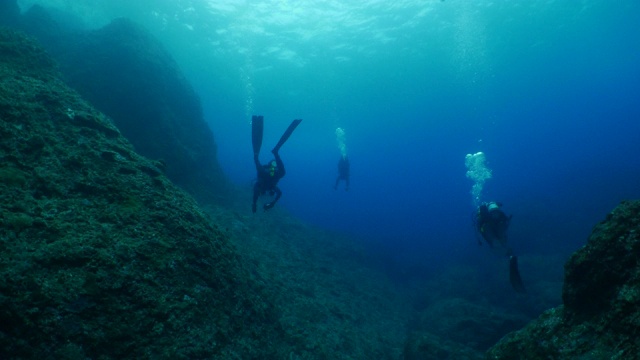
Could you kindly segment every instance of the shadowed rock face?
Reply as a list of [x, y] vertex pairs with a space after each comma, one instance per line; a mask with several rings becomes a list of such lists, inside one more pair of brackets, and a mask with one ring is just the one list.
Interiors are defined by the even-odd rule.
[[[629, 306], [638, 305], [640, 300], [640, 289], [634, 289], [640, 279], [640, 267], [638, 262], [640, 258], [640, 202], [624, 202], [608, 215], [606, 220], [602, 222], [595, 227], [588, 244], [584, 248], [573, 255], [565, 266], [565, 282], [563, 292], [563, 299], [566, 315], [572, 319], [578, 321], [600, 316], [605, 313], [618, 312]], [[618, 313], [623, 316], [621, 320], [629, 314]]]
[[594, 359], [630, 359], [640, 353], [640, 344], [637, 340], [640, 333], [640, 265], [638, 261], [640, 256], [640, 201], [631, 201], [622, 203], [611, 212], [604, 221], [595, 226], [587, 244], [573, 255], [565, 265], [565, 281], [563, 291], [563, 306], [548, 311], [525, 328], [506, 337], [488, 352], [488, 359], [533, 359], [542, 358], [565, 359], [585, 358]]
[[84, 30], [70, 18], [64, 18], [62, 14], [51, 15], [48, 10], [35, 5], [23, 15], [7, 19], [6, 23], [13, 24], [39, 39], [58, 63], [66, 82], [97, 108], [110, 117], [121, 132], [134, 146], [138, 153], [163, 164], [163, 170], [172, 181], [187, 190], [203, 202], [216, 203], [225, 202], [229, 185], [219, 167], [216, 156], [216, 147], [212, 132], [204, 120], [199, 98], [186, 80], [175, 62], [162, 45], [143, 29], [126, 19], [117, 19], [103, 28], [93, 31]]
[[0, 28], [0, 228], [0, 359], [225, 358], [240, 353], [254, 359], [259, 355], [282, 359], [275, 351], [280, 331], [261, 290], [251, 283], [228, 238], [215, 227], [190, 196], [173, 185], [153, 162], [139, 155], [108, 118], [93, 108], [58, 78], [55, 64], [36, 43], [12, 31]]
[[141, 154], [153, 159], [161, 159], [165, 162], [167, 175], [176, 183], [199, 195], [203, 192], [198, 186], [203, 184], [203, 177], [218, 186], [226, 185], [217, 164], [215, 144], [212, 133], [203, 119], [200, 102], [194, 91], [182, 75], [175, 63], [160, 44], [139, 27], [124, 19], [120, 19], [99, 30], [86, 34], [71, 48], [68, 60], [62, 64], [62, 69], [70, 84], [101, 110], [110, 116], [121, 131]]

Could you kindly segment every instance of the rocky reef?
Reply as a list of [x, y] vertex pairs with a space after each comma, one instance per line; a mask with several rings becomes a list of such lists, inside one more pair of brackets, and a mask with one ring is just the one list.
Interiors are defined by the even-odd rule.
[[[488, 263], [487, 271], [495, 275], [502, 272], [504, 284], [500, 287], [484, 279], [480, 269], [465, 265], [454, 266], [433, 277], [431, 281], [422, 283], [421, 293], [415, 300], [411, 319], [408, 324], [408, 332], [403, 355], [405, 360], [476, 359], [483, 359], [485, 352], [507, 333], [520, 329], [540, 313], [539, 306], [545, 306], [534, 302], [548, 304], [553, 298], [519, 294], [509, 288], [505, 263], [493, 265]], [[534, 291], [538, 292], [540, 284], [536, 284]], [[553, 302], [553, 306], [557, 305], [559, 299]]]
[[635, 359], [640, 353], [640, 265], [639, 261], [640, 247], [640, 200], [620, 203], [605, 219], [595, 227], [586, 245], [573, 254], [565, 266], [565, 279], [562, 296], [564, 305], [547, 311], [524, 328], [505, 337], [487, 352], [487, 359]]
[[[0, 0], [0, 22], [21, 28], [35, 39], [7, 30], [0, 30], [0, 185], [2, 200], [0, 211], [0, 358], [75, 359], [97, 358], [302, 359], [478, 359], [506, 333], [525, 327], [504, 338], [485, 355], [490, 359], [553, 358], [624, 359], [636, 352], [638, 288], [637, 255], [638, 203], [624, 203], [596, 228], [588, 244], [567, 262], [563, 295], [564, 305], [548, 311], [527, 326], [527, 322], [545, 310], [560, 303], [561, 265], [556, 266], [557, 277], [541, 275], [550, 268], [547, 258], [521, 257], [531, 279], [526, 297], [490, 283], [472, 265], [441, 272], [411, 286], [393, 284], [351, 240], [312, 229], [275, 208], [267, 217], [246, 214], [246, 202], [232, 203], [250, 193], [232, 190], [217, 165], [214, 137], [202, 118], [199, 100], [168, 53], [145, 30], [123, 18], [100, 29], [89, 31], [67, 19], [62, 23], [38, 5], [20, 16], [15, 0]], [[503, 264], [487, 265], [491, 277], [504, 273]], [[567, 257], [553, 259], [553, 264], [563, 264]]]
[[[48, 223], [69, 221], [68, 245], [55, 252], [40, 252], [50, 238], [7, 252], [7, 256], [31, 262], [28, 252], [38, 252], [42, 260], [22, 270], [17, 262], [7, 262], [3, 268], [9, 280], [16, 276], [35, 284], [23, 289], [6, 283], [7, 305], [12, 295], [19, 294], [20, 306], [7, 307], [7, 322], [17, 329], [0, 328], [0, 339], [4, 339], [9, 357], [40, 358], [45, 352], [34, 344], [42, 344], [57, 358], [229, 358], [338, 359], [361, 358], [397, 359], [402, 349], [407, 310], [402, 297], [395, 293], [386, 276], [364, 264], [351, 242], [307, 227], [278, 209], [267, 217], [245, 215], [246, 204], [224, 204], [226, 200], [248, 194], [228, 189], [219, 176], [215, 159], [197, 169], [183, 168], [180, 174], [171, 173], [172, 163], [196, 167], [194, 160], [201, 149], [216, 149], [210, 131], [188, 114], [200, 116], [199, 102], [186, 91], [178, 70], [161, 47], [142, 30], [127, 20], [117, 20], [104, 28], [92, 32], [55, 22], [44, 8], [36, 6], [12, 22], [35, 37], [33, 41], [9, 31], [2, 51], [21, 56], [4, 58], [8, 73], [27, 73], [26, 81], [33, 78], [47, 79], [30, 103], [20, 97], [21, 92], [7, 85], [4, 104], [21, 115], [3, 116], [4, 126], [13, 130], [10, 119], [21, 129], [40, 119], [30, 112], [34, 109], [71, 123], [55, 132], [22, 132], [56, 145], [61, 137], [70, 144], [57, 146], [56, 158], [74, 157], [74, 165], [67, 170], [45, 169], [57, 174], [48, 178], [50, 187], [57, 187], [81, 176], [80, 194], [60, 192], [68, 205], [62, 210], [47, 196], [53, 210], [46, 213]], [[75, 266], [72, 276], [80, 284], [63, 298], [34, 296], [47, 273], [66, 273], [66, 262], [49, 262], [48, 257], [69, 259]], [[29, 204], [22, 206], [28, 218], [7, 209], [5, 226], [28, 235], [39, 221]], [[74, 127], [98, 129], [111, 137], [103, 140], [108, 151], [98, 152], [101, 162], [87, 156], [103, 146], [86, 141]], [[7, 197], [16, 181], [24, 192], [30, 192], [32, 173], [6, 169]], [[83, 99], [85, 95], [106, 108], [120, 104], [112, 98], [122, 99], [122, 113], [114, 112], [108, 118]], [[21, 316], [29, 309], [51, 309], [64, 323], [53, 323], [39, 310], [28, 321]], [[111, 60], [127, 71], [119, 87], [101, 66], [114, 70]], [[69, 251], [78, 245], [88, 252], [87, 267]], [[23, 158], [18, 168], [45, 167], [32, 158]], [[52, 324], [42, 336], [25, 336], [43, 323]], [[173, 112], [168, 105], [175, 101], [191, 111]], [[120, 338], [127, 340], [123, 347], [104, 348], [106, 342], [117, 342]], [[131, 119], [125, 108], [135, 114], [148, 112], [159, 115]], [[187, 190], [198, 200], [198, 206], [172, 184]], [[91, 337], [107, 328], [114, 330], [96, 341]], [[125, 280], [141, 289], [122, 291]], [[175, 210], [186, 203], [193, 216]], [[185, 143], [185, 134], [205, 134]], [[117, 288], [107, 291], [103, 288], [111, 279]], [[200, 244], [206, 238], [218, 239], [214, 245]], [[60, 334], [53, 342], [43, 338], [52, 333]], [[216, 291], [209, 290], [206, 281], [214, 281]], [[139, 322], [148, 317], [138, 329], [128, 319]], [[11, 143], [25, 140], [12, 133]], [[66, 334], [66, 323], [72, 324], [72, 335]], [[77, 93], [65, 85], [77, 86], [83, 93]], [[169, 162], [162, 152], [176, 154]], [[47, 43], [46, 53], [35, 40]], [[160, 146], [161, 152], [149, 152], [152, 146]], [[110, 145], [111, 140], [123, 145], [124, 149]], [[141, 176], [147, 183], [138, 184], [135, 176]], [[136, 153], [146, 151], [149, 161]], [[116, 40], [112, 48], [99, 48]], [[84, 227], [73, 225], [74, 221], [83, 221]], [[43, 92], [48, 102], [40, 104]], [[144, 165], [132, 165], [132, 158]], [[203, 232], [197, 238], [191, 230]], [[196, 149], [199, 141], [209, 142]], [[71, 316], [63, 312], [70, 306]], [[111, 164], [115, 169], [101, 169]]]
[[104, 358], [220, 358], [277, 356], [274, 347], [282, 333], [266, 295], [257, 284], [252, 283], [228, 238], [206, 216], [191, 197], [170, 182], [156, 163], [140, 156], [107, 117], [93, 108], [59, 79], [55, 64], [37, 43], [11, 30], [0, 29], [0, 219], [0, 345], [0, 358], [69, 359]]
[[160, 163], [140, 156], [107, 115], [100, 113], [61, 80], [58, 65], [35, 40], [5, 28], [0, 35], [0, 131], [2, 135], [0, 181], [2, 190], [0, 254], [0, 358], [47, 359], [125, 358], [276, 359], [336, 359], [363, 358], [397, 359], [401, 352], [407, 308], [384, 275], [366, 266], [351, 243], [309, 228], [277, 209], [268, 217], [253, 217], [219, 206], [202, 206], [166, 177]]
[[4, 21], [37, 38], [58, 64], [63, 80], [100, 111], [109, 116], [121, 132], [133, 145], [136, 152], [159, 163], [169, 179], [189, 192], [200, 202], [225, 203], [230, 186], [218, 165], [216, 144], [211, 130], [204, 120], [199, 98], [171, 56], [157, 40], [141, 27], [126, 19], [116, 19], [104, 27], [96, 30], [86, 30], [79, 21], [66, 14], [52, 11], [36, 5], [28, 9], [24, 15], [9, 17]]

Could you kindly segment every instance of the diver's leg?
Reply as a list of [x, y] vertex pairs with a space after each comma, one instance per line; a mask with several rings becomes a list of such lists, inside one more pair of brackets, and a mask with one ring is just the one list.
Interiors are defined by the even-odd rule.
[[277, 153], [282, 145], [284, 144], [302, 120], [303, 119], [294, 119], [287, 129], [283, 134], [280, 139], [272, 151], [272, 152]]
[[254, 156], [257, 156], [259, 154], [263, 138], [263, 116], [255, 116], [255, 114], [252, 118], [252, 141]]

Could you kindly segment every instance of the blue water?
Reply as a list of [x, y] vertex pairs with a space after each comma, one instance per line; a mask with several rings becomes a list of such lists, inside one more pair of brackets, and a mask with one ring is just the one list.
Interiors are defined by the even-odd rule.
[[[483, 151], [493, 176], [485, 184], [480, 200], [501, 200], [507, 213], [514, 215], [511, 230], [512, 247], [520, 254], [574, 251], [585, 242], [593, 225], [604, 217], [621, 200], [640, 197], [640, 2], [634, 0], [516, 1], [459, 0], [247, 1], [111, 1], [97, 6], [94, 1], [20, 1], [23, 8], [34, 3], [62, 7], [81, 16], [91, 26], [101, 26], [115, 16], [127, 16], [144, 25], [166, 44], [201, 97], [206, 116], [215, 134], [220, 164], [232, 181], [247, 188], [247, 213], [250, 213], [250, 185], [255, 176], [251, 153], [250, 120], [252, 113], [265, 116], [265, 135], [262, 162], [270, 159], [268, 151], [293, 118], [305, 119], [281, 151], [288, 173], [280, 183], [283, 195], [279, 205], [313, 225], [349, 233], [409, 260], [431, 262], [448, 261], [478, 250], [471, 224], [473, 181], [466, 177], [465, 155]], [[344, 128], [351, 165], [351, 190], [333, 190], [339, 156], [335, 128]], [[260, 213], [255, 216], [278, 216]]]

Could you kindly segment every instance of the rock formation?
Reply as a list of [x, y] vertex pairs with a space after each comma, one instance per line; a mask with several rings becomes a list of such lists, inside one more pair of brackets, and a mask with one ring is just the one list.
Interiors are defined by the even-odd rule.
[[136, 152], [158, 162], [171, 180], [188, 191], [200, 201], [219, 204], [226, 201], [230, 184], [226, 180], [219, 166], [216, 156], [216, 146], [213, 134], [203, 117], [200, 100], [171, 56], [157, 40], [140, 27], [126, 19], [117, 19], [101, 29], [90, 31], [83, 28], [78, 20], [73, 20], [69, 15], [52, 12], [37, 5], [30, 8], [24, 15], [5, 19], [5, 23], [9, 23], [36, 37], [59, 64], [63, 77], [68, 84], [100, 111], [110, 117], [121, 132], [133, 145]]
[[275, 346], [281, 334], [268, 299], [257, 285], [253, 284], [228, 239], [203, 213], [192, 198], [169, 181], [155, 163], [140, 156], [107, 117], [93, 108], [59, 79], [54, 62], [36, 43], [13, 31], [0, 28], [0, 226], [0, 358], [67, 359], [105, 358], [233, 358], [236, 353], [247, 357], [277, 356]]
[[636, 359], [640, 351], [640, 201], [621, 202], [605, 219], [595, 227], [586, 245], [573, 254], [565, 266], [565, 280], [563, 290], [563, 305], [547, 311], [524, 328], [505, 337], [487, 353], [487, 359]]

